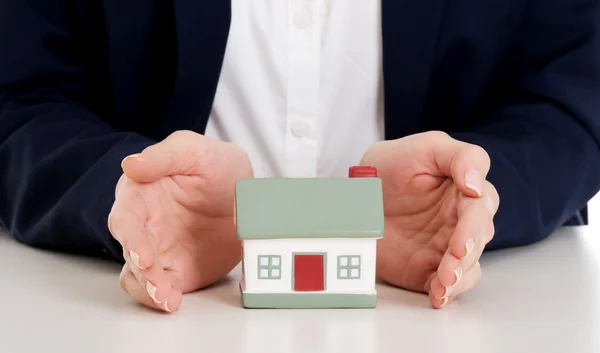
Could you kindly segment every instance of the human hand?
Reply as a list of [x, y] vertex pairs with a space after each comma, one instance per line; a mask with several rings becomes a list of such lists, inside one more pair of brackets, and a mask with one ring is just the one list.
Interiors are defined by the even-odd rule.
[[116, 199], [108, 220], [110, 230], [114, 237], [123, 247], [126, 262], [120, 276], [121, 286], [130, 296], [147, 306], [170, 312], [179, 308], [184, 294], [210, 285], [227, 275], [241, 261], [241, 248], [233, 220], [234, 186], [237, 179], [254, 176], [250, 161], [245, 151], [235, 145], [219, 141], [188, 131], [177, 131], [160, 143], [149, 147], [140, 154], [127, 157], [122, 161], [123, 174], [116, 187]]
[[493, 185], [485, 180], [490, 167], [490, 158], [482, 148], [453, 139], [445, 133], [436, 131], [418, 134], [395, 140], [378, 142], [367, 151], [360, 164], [377, 167], [383, 186], [385, 221], [385, 237], [378, 242], [377, 274], [379, 278], [393, 285], [414, 291], [427, 293], [434, 308], [441, 308], [458, 295], [474, 287], [482, 276], [479, 260], [484, 248], [494, 235], [493, 218], [498, 209], [499, 197]]

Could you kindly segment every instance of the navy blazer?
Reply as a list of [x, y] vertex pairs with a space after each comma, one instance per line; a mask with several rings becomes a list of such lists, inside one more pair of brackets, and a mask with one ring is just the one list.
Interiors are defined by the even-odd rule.
[[[122, 250], [110, 235], [106, 224], [123, 158], [181, 129], [204, 132], [219, 77], [231, 19], [230, 4], [227, 0], [146, 0], [142, 1], [98, 0], [1, 0], [0, 7], [0, 223], [19, 241], [41, 248], [100, 255], [103, 250], [121, 260]], [[495, 220], [496, 234], [488, 249], [530, 244], [543, 239], [574, 216], [600, 188], [600, 41], [598, 0], [382, 0], [383, 60], [385, 84], [385, 137], [389, 140], [428, 130], [444, 130], [456, 138], [485, 147], [493, 162], [489, 177], [500, 193], [501, 204]]]

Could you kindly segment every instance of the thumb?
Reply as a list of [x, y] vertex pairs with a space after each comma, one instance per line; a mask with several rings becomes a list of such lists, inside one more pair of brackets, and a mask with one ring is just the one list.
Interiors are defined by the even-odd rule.
[[452, 178], [461, 192], [468, 196], [479, 197], [482, 195], [484, 183], [490, 168], [490, 158], [488, 154], [482, 147], [457, 140], [446, 134], [440, 137], [437, 133], [430, 146], [433, 146], [433, 155], [436, 163], [441, 173]]
[[195, 169], [199, 155], [203, 153], [208, 144], [206, 139], [203, 136], [191, 131], [177, 131], [172, 134], [162, 141], [146, 148], [141, 153], [128, 156], [122, 162], [121, 166], [125, 175], [131, 179], [138, 182], [153, 182], [170, 175], [179, 175], [192, 174]]

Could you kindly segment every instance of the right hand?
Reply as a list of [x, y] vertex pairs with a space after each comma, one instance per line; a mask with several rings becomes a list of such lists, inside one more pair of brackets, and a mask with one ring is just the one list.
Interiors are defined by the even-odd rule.
[[124, 158], [122, 165], [124, 173], [117, 185], [115, 202], [108, 219], [109, 228], [113, 236], [123, 246], [123, 254], [126, 261], [120, 276], [121, 287], [133, 298], [150, 307], [170, 312], [179, 308], [183, 294], [211, 285], [227, 275], [241, 261], [241, 245], [237, 237], [233, 211], [235, 183], [238, 179], [253, 177], [252, 167], [248, 155], [240, 148], [232, 144], [215, 140], [190, 131], [177, 131], [161, 142], [147, 148], [142, 153]]

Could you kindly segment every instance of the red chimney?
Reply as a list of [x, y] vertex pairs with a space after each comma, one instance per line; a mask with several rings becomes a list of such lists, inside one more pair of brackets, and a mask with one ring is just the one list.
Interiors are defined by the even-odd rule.
[[376, 178], [377, 176], [377, 170], [375, 167], [367, 166], [353, 166], [349, 168], [349, 177], [352, 178]]

